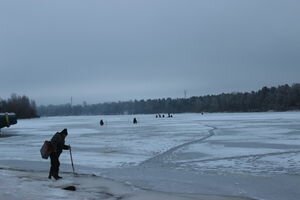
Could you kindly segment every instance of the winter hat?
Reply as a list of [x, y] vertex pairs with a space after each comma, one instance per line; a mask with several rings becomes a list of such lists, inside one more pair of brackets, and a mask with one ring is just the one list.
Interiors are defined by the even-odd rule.
[[62, 130], [61, 133], [62, 134], [68, 135], [68, 132], [66, 128]]

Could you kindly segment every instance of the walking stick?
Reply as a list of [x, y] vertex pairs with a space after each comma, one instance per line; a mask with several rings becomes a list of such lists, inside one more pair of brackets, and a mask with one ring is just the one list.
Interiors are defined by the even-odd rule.
[[75, 174], [74, 166], [72, 156], [71, 147], [70, 145], [70, 149], [68, 150], [70, 150], [70, 154], [71, 162], [72, 166], [73, 174]]

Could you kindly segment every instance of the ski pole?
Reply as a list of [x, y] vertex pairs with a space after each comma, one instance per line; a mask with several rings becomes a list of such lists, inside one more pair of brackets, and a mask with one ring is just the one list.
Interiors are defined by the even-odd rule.
[[71, 147], [70, 145], [70, 149], [68, 150], [70, 150], [70, 154], [71, 162], [72, 166], [73, 174], [75, 174], [74, 166], [72, 156]]

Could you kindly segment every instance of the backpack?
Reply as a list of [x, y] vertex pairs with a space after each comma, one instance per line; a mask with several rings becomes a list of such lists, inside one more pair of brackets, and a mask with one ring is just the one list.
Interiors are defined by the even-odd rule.
[[43, 159], [48, 159], [48, 158], [53, 151], [53, 148], [51, 142], [46, 140], [42, 146], [40, 150], [41, 156]]

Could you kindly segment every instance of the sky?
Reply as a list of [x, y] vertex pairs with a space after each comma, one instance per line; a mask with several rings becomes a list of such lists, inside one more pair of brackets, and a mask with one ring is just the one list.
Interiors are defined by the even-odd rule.
[[221, 93], [254, 91], [266, 86], [299, 83], [300, 65], [300, 0], [253, 0], [249, 1], [233, 0], [87, 0], [0, 0], [0, 97], [7, 100], [12, 94], [25, 95], [40, 105], [69, 103], [71, 99], [73, 104], [82, 104], [84, 101], [89, 104], [105, 102], [165, 98], [183, 98], [185, 90], [187, 97]]

